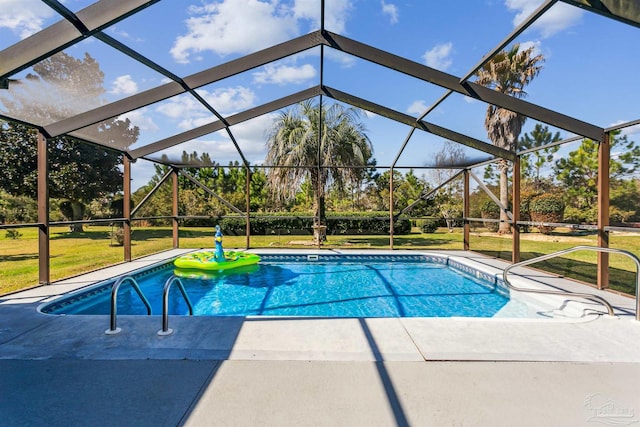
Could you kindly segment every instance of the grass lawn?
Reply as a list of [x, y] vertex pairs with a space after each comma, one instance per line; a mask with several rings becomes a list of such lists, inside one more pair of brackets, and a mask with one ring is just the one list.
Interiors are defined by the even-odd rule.
[[[70, 233], [66, 227], [51, 227], [50, 249], [51, 281], [57, 280], [124, 261], [124, 252], [122, 246], [116, 246], [110, 237], [111, 226], [86, 226], [84, 233]], [[3, 231], [0, 235], [0, 295], [38, 285], [38, 244], [36, 228], [16, 229], [22, 235], [17, 239], [8, 238]], [[561, 230], [549, 236], [532, 233], [521, 234], [521, 256], [523, 260], [579, 245], [596, 246], [596, 236], [591, 234], [574, 235]], [[593, 284], [596, 280], [596, 253], [583, 251], [533, 265], [535, 267]], [[440, 229], [436, 233], [426, 234], [415, 231], [411, 235], [394, 235], [394, 249], [451, 250], [462, 250], [462, 233], [459, 229], [450, 234], [446, 229]], [[136, 258], [172, 248], [172, 232], [170, 227], [134, 227], [132, 237], [132, 257]], [[479, 229], [471, 232], [471, 250], [491, 256], [511, 260], [511, 236], [500, 236]], [[610, 289], [635, 295], [635, 265], [629, 258], [618, 255], [610, 255]], [[389, 238], [385, 236], [329, 236], [324, 248], [357, 249], [389, 249]], [[273, 235], [269, 236], [252, 236], [250, 242], [251, 248], [310, 248], [311, 236]], [[180, 232], [180, 248], [214, 247], [213, 228], [181, 227]], [[610, 247], [624, 249], [640, 255], [640, 234], [626, 234], [616, 233], [610, 235]], [[225, 235], [224, 248], [245, 248], [246, 237]]]

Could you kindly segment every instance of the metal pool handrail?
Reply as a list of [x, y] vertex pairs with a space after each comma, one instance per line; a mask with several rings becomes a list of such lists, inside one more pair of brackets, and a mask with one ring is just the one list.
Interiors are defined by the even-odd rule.
[[146, 298], [140, 289], [138, 284], [134, 278], [130, 276], [126, 276], [118, 279], [111, 289], [111, 301], [110, 324], [110, 328], [104, 332], [109, 335], [121, 332], [121, 328], [116, 328], [117, 304], [117, 295], [120, 287], [124, 282], [129, 281], [145, 306], [147, 310], [147, 314], [151, 316], [151, 306]]
[[638, 295], [640, 288], [640, 259], [634, 254], [625, 250], [587, 246], [578, 246], [570, 248], [516, 263], [509, 266], [503, 270], [503, 280], [508, 287], [516, 291], [524, 292], [559, 295], [579, 297], [597, 301], [603, 304], [607, 309], [609, 315], [613, 316], [614, 312], [613, 308], [609, 302], [600, 296], [586, 293], [577, 293], [566, 291], [559, 291], [539, 289], [518, 288], [510, 283], [507, 277], [509, 271], [517, 267], [528, 265], [541, 261], [557, 257], [565, 254], [582, 250], [588, 250], [600, 252], [616, 253], [626, 255], [632, 259], [636, 265], [636, 320], [640, 320], [640, 302]]
[[169, 335], [174, 331], [168, 327], [168, 296], [171, 285], [176, 282], [181, 293], [184, 299], [187, 304], [189, 311], [189, 315], [193, 315], [193, 307], [191, 302], [182, 283], [179, 278], [173, 275], [165, 282], [163, 289], [163, 306], [162, 329], [156, 333], [159, 335]]

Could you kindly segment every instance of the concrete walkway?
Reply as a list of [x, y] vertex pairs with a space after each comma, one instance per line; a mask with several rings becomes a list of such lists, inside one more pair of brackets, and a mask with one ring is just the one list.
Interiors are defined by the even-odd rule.
[[402, 362], [161, 360], [134, 361], [49, 359], [45, 360], [0, 360], [0, 410], [3, 426], [361, 426], [563, 426], [634, 425], [638, 422], [640, 368], [637, 363], [508, 362]]
[[[565, 426], [640, 425], [640, 323], [633, 320], [633, 300], [614, 298], [617, 317], [602, 316], [589, 305], [586, 310], [565, 310], [569, 303], [561, 297], [549, 311], [557, 315], [550, 319], [464, 318], [343, 319], [307, 318], [219, 318], [171, 316], [170, 324], [174, 334], [159, 337], [160, 316], [122, 316], [117, 320], [122, 333], [107, 336], [108, 316], [48, 316], [35, 311], [40, 302], [96, 279], [81, 277], [0, 299], [0, 426], [177, 426], [490, 426]], [[95, 276], [115, 274], [108, 268]], [[496, 260], [482, 259], [481, 264], [490, 265]], [[153, 257], [138, 264], [157, 262]]]

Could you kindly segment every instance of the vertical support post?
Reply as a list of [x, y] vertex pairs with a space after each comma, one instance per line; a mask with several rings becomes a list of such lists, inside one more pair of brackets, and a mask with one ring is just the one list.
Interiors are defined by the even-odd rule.
[[[314, 235], [317, 235], [317, 248], [320, 249], [322, 244], [323, 235], [322, 230], [322, 226], [325, 226], [322, 216], [325, 214], [325, 197], [324, 190], [325, 192], [324, 183], [322, 177], [323, 172], [322, 168], [323, 162], [322, 151], [323, 145], [323, 131], [324, 127], [323, 120], [323, 98], [320, 94], [319, 100], [318, 119], [319, 117], [318, 128], [317, 165], [317, 171], [318, 177], [316, 190], [318, 195], [318, 204], [317, 208], [318, 210], [317, 214], [318, 214], [316, 226], [319, 227], [314, 231]], [[324, 65], [322, 60], [321, 63], [321, 78], [322, 81], [323, 75], [322, 69]], [[322, 54], [324, 46], [321, 46], [321, 54]]]
[[45, 137], [42, 133], [38, 133], [37, 138], [37, 196], [38, 216], [39, 230], [38, 234], [39, 284], [50, 284], [50, 267], [49, 222], [49, 209], [48, 164], [47, 141]]
[[[600, 248], [609, 248], [609, 236], [605, 228], [609, 225], [610, 181], [609, 173], [610, 169], [610, 132], [605, 132], [603, 139], [599, 144], [598, 159], [598, 216], [597, 220], [598, 236], [597, 243]], [[597, 259], [597, 288], [602, 289], [607, 288], [609, 283], [609, 253], [605, 252], [598, 252]]]
[[390, 169], [389, 192], [389, 212], [390, 220], [389, 239], [390, 249], [393, 250], [394, 248], [394, 219], [393, 215], [394, 197], [394, 193], [393, 168]]
[[247, 165], [246, 170], [246, 249], [250, 249], [250, 194], [251, 172], [249, 167]]
[[520, 156], [517, 155], [513, 163], [512, 194], [512, 222], [512, 262], [516, 263], [520, 261], [520, 231], [517, 222], [520, 221], [521, 185], [521, 161]]
[[317, 249], [321, 249], [322, 243], [322, 225], [323, 227], [321, 211], [322, 213], [325, 209], [324, 200], [324, 195], [323, 193], [324, 189], [321, 183], [322, 179], [321, 177], [322, 173], [322, 169], [318, 165], [318, 182], [316, 190], [318, 195], [318, 199], [317, 224], [317, 230], [313, 233], [317, 235]]
[[470, 213], [470, 202], [469, 198], [470, 194], [470, 181], [469, 170], [465, 168], [463, 177], [464, 181], [463, 208], [463, 250], [468, 251], [470, 250], [470, 225], [468, 220]]
[[177, 168], [172, 168], [172, 232], [173, 248], [175, 249], [179, 248], [179, 223], [178, 219], [179, 213], [179, 172]]
[[124, 261], [130, 262], [132, 258], [131, 249], [131, 160], [125, 155], [123, 155], [124, 176], [123, 177], [123, 210], [124, 222], [123, 227], [124, 237], [123, 241], [124, 251]]

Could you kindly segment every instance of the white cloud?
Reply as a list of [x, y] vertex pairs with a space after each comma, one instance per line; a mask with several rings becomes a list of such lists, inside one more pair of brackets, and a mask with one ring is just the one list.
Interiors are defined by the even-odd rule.
[[124, 75], [118, 77], [113, 81], [112, 86], [110, 93], [115, 94], [130, 95], [138, 92], [138, 86], [136, 82], [132, 78], [130, 75]]
[[227, 115], [239, 111], [245, 110], [254, 106], [255, 105], [256, 95], [251, 89], [241, 86], [230, 88], [225, 88], [217, 89], [211, 93], [204, 90], [198, 90], [197, 93], [203, 97], [213, 108], [220, 113]]
[[[246, 158], [253, 164], [257, 164], [262, 163], [266, 153], [266, 137], [265, 130], [271, 128], [273, 122], [277, 116], [277, 113], [270, 113], [236, 125], [232, 126], [231, 130], [237, 142]], [[234, 145], [225, 131], [220, 131], [215, 133], [172, 147], [162, 151], [158, 155], [166, 154], [171, 158], [177, 159], [181, 158], [183, 151], [191, 152], [196, 151], [200, 154], [203, 153], [208, 153], [212, 159], [225, 166], [230, 161], [242, 161]]]
[[424, 101], [422, 100], [417, 100], [412, 103], [407, 109], [407, 113], [417, 116], [419, 116], [428, 108]]
[[0, 14], [0, 27], [8, 28], [23, 39], [41, 30], [43, 26], [44, 20], [51, 17], [55, 14], [52, 9], [47, 6], [40, 0], [1, 0], [2, 11]]
[[200, 155], [207, 152], [211, 157], [211, 159], [223, 165], [227, 164], [229, 160], [241, 159], [240, 158], [235, 147], [228, 138], [224, 138], [222, 133], [215, 133], [205, 137], [189, 141], [166, 149], [154, 154], [155, 158], [165, 155], [171, 160], [177, 161], [182, 158], [183, 152], [191, 153], [195, 151]]
[[282, 85], [288, 84], [290, 83], [299, 84], [313, 78], [317, 75], [315, 68], [309, 64], [305, 64], [301, 66], [293, 66], [268, 64], [259, 71], [253, 73], [255, 83], [266, 83]]
[[529, 16], [530, 16], [541, 3], [541, 0], [505, 0], [505, 5], [507, 6], [508, 10], [516, 12], [516, 16], [514, 17], [513, 22], [514, 27], [520, 24]]
[[[636, 136], [640, 135], [640, 124], [636, 124], [636, 125], [626, 127], [621, 129], [621, 135], [625, 135], [631, 140], [633, 140], [635, 135]], [[611, 125], [611, 127], [613, 127], [629, 122], [624, 120], [619, 120]]]
[[196, 151], [200, 153], [206, 153], [210, 154], [211, 158], [223, 165], [225, 165], [231, 160], [241, 160], [237, 150], [226, 133], [217, 133], [212, 135], [221, 139], [201, 140], [196, 140], [197, 146]]
[[635, 125], [623, 129], [622, 132], [624, 134], [630, 137], [630, 138], [634, 135], [640, 135], [640, 125]]
[[296, 0], [293, 6], [293, 14], [296, 19], [300, 19], [309, 20], [312, 22], [313, 29], [320, 29], [320, 9], [317, 0]]
[[114, 25], [114, 26], [108, 28], [109, 33], [113, 34], [119, 38], [128, 40], [136, 42], [141, 42], [144, 40], [141, 38], [132, 36], [131, 34], [124, 30], [122, 30], [118, 27]]
[[330, 59], [340, 64], [344, 68], [350, 68], [356, 64], [356, 59], [351, 55], [341, 51], [332, 49], [325, 49], [324, 53], [325, 57]]
[[155, 132], [159, 130], [159, 127], [148, 114], [148, 108], [144, 108], [137, 110], [126, 113], [117, 118], [122, 120], [129, 119], [133, 126], [138, 126], [141, 130], [146, 131]]
[[349, 0], [327, 0], [325, 3], [325, 29], [341, 34], [346, 32], [346, 22], [350, 12], [352, 9], [352, 2]]
[[[570, 5], [559, 1], [532, 24], [531, 28], [537, 30], [542, 38], [547, 38], [576, 24], [581, 18], [583, 13], [582, 9]], [[516, 12], [513, 22], [514, 27], [521, 23], [541, 4], [541, 0], [505, 0], [505, 4], [510, 11]]]
[[[186, 20], [187, 33], [177, 37], [170, 52], [177, 62], [184, 63], [200, 59], [203, 52], [211, 51], [222, 56], [232, 54], [244, 54], [257, 51], [300, 35], [302, 26], [306, 21], [309, 31], [320, 28], [320, 9], [318, 0], [297, 0], [290, 6], [279, 0], [223, 0], [218, 2], [189, 7], [191, 17]], [[325, 28], [338, 33], [344, 32], [352, 0], [326, 0]]]
[[247, 157], [254, 160], [265, 156], [266, 148], [267, 131], [271, 129], [275, 120], [277, 119], [278, 113], [269, 113], [239, 124], [232, 127], [231, 131], [237, 139], [239, 145]]
[[532, 27], [539, 30], [543, 38], [547, 38], [572, 26], [577, 24], [580, 20], [584, 12], [583, 10], [565, 3], [559, 2], [540, 18]]
[[[532, 54], [532, 56], [542, 55], [541, 41], [527, 41], [525, 42], [521, 42], [519, 47], [519, 51], [527, 50], [528, 49], [532, 47], [533, 47]], [[546, 54], [545, 57], [547, 56]]]
[[[344, 33], [346, 26], [346, 21], [349, 17], [349, 13], [352, 9], [352, 0], [326, 0], [325, 5], [325, 28], [330, 31], [338, 33]], [[295, 19], [310, 20], [311, 24], [309, 28], [309, 32], [320, 28], [320, 9], [318, 0], [296, 0], [293, 8]]]
[[132, 191], [136, 191], [141, 187], [147, 184], [156, 173], [155, 167], [153, 162], [144, 159], [140, 158], [132, 165], [131, 176], [132, 180], [131, 185]]
[[196, 99], [189, 95], [185, 95], [174, 97], [166, 102], [164, 102], [157, 106], [156, 111], [172, 119], [175, 119], [187, 116], [188, 117], [195, 117], [193, 116], [202, 117], [205, 113], [205, 109]]
[[441, 44], [435, 46], [430, 50], [426, 52], [423, 56], [426, 65], [440, 70], [444, 71], [451, 66], [452, 62], [450, 56], [454, 45], [450, 42], [447, 43]]
[[191, 6], [190, 11], [192, 15], [186, 22], [188, 33], [178, 37], [170, 51], [177, 62], [186, 63], [190, 61], [190, 55], [207, 51], [211, 51], [221, 55], [227, 55], [233, 53], [249, 53], [284, 41], [297, 33], [297, 25], [291, 11], [285, 8], [280, 8], [276, 1], [267, 2], [256, 0], [226, 0], [221, 2], [206, 4], [201, 7]]
[[190, 130], [198, 127], [203, 126], [216, 120], [219, 120], [212, 114], [205, 115], [198, 117], [188, 116], [184, 117], [178, 124], [178, 128], [186, 130]]
[[[177, 126], [181, 129], [188, 130], [211, 122], [218, 119], [192, 96], [186, 94], [175, 97], [163, 103], [156, 108], [156, 111], [171, 119], [178, 120]], [[211, 105], [216, 111], [224, 116], [239, 111], [245, 110], [255, 105], [255, 93], [251, 90], [241, 86], [238, 87], [218, 89], [212, 92], [201, 89], [196, 92]]]
[[384, 0], [381, 1], [382, 11], [385, 15], [388, 15], [391, 23], [394, 24], [398, 22], [398, 9], [396, 5], [389, 3], [387, 3], [386, 4]]

